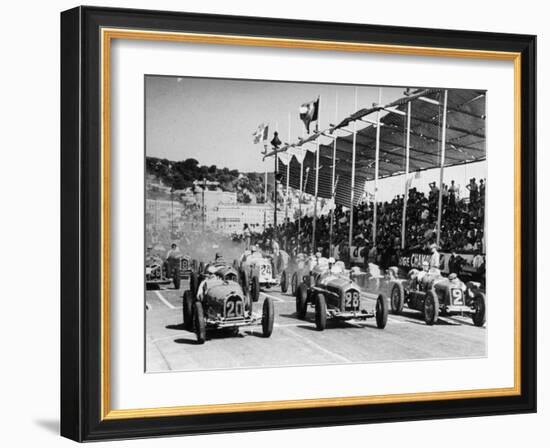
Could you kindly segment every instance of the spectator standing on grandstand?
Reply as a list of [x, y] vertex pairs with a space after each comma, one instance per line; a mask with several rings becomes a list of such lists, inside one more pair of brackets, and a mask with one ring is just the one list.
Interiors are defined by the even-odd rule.
[[472, 208], [477, 202], [478, 198], [478, 186], [476, 182], [475, 178], [471, 178], [469, 183], [466, 187], [470, 192], [470, 204]]
[[440, 267], [440, 255], [437, 249], [437, 245], [435, 244], [430, 245], [431, 253], [429, 264], [429, 268], [435, 268], [439, 269]]

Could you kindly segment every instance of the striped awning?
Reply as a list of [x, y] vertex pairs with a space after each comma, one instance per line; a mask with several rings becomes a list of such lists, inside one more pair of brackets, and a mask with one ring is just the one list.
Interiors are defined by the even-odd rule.
[[[410, 93], [388, 105], [359, 110], [323, 134], [336, 136], [336, 177], [338, 181], [335, 200], [338, 204], [349, 206], [350, 202], [353, 137], [352, 132], [355, 121], [357, 126], [355, 185], [354, 203], [361, 199], [366, 181], [374, 180], [375, 174], [376, 126], [365, 122], [376, 120], [376, 112], [381, 111], [380, 143], [379, 178], [405, 174], [406, 120], [407, 103], [411, 102], [411, 119], [409, 173], [439, 167], [441, 162], [441, 138], [443, 111], [443, 89], [428, 89]], [[445, 167], [485, 160], [486, 155], [485, 138], [485, 123], [486, 97], [484, 91], [453, 89], [448, 91]], [[320, 142], [319, 197], [331, 199], [333, 143], [325, 144], [328, 139], [319, 134]], [[315, 153], [309, 151], [304, 160], [304, 183], [308, 167], [309, 171], [304, 191], [310, 194], [315, 193]], [[300, 165], [294, 157], [291, 162], [289, 183], [292, 188], [300, 188]], [[286, 184], [286, 167], [279, 160], [279, 169]], [[393, 110], [401, 113], [387, 112]]]

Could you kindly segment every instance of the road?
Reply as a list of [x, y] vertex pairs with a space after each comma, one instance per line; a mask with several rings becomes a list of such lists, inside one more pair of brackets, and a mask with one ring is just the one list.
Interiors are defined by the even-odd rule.
[[[255, 304], [255, 310], [261, 313], [262, 303], [266, 296], [272, 297], [275, 309], [275, 325], [271, 338], [263, 338], [260, 326], [243, 327], [237, 335], [220, 331], [207, 331], [207, 341], [202, 345], [196, 344], [195, 334], [183, 329], [182, 294], [189, 284], [183, 279], [180, 290], [166, 289], [146, 292], [146, 364], [148, 372], [219, 369], [224, 368], [246, 368], [303, 365], [313, 365], [449, 358], [480, 357], [486, 356], [486, 327], [474, 327], [469, 317], [441, 317], [435, 326], [427, 326], [419, 312], [405, 309], [402, 315], [389, 315], [387, 326], [382, 330], [377, 328], [375, 318], [362, 322], [338, 322], [327, 320], [327, 330], [320, 332], [315, 329], [314, 312], [310, 309], [305, 320], [298, 320], [295, 314], [295, 299], [290, 293], [282, 294], [278, 288], [261, 294], [259, 303]], [[376, 295], [364, 292], [362, 296], [362, 308], [374, 309]]]

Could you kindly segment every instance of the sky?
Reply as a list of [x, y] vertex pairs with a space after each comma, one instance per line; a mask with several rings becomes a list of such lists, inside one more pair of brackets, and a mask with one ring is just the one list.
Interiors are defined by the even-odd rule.
[[[270, 141], [274, 130], [279, 130], [279, 138], [284, 142], [289, 142], [289, 113], [290, 117], [290, 141], [295, 142], [299, 136], [306, 136], [304, 124], [299, 118], [299, 106], [320, 96], [320, 129], [325, 128], [363, 107], [371, 107], [373, 103], [378, 102], [379, 87], [357, 86], [358, 107], [355, 109], [355, 87], [346, 85], [279, 82], [152, 76], [147, 76], [145, 81], [146, 109], [146, 155], [177, 161], [192, 157], [198, 160], [200, 164], [237, 169], [242, 172], [272, 170], [273, 160], [262, 161], [263, 145], [254, 145], [252, 135], [262, 121], [270, 124]], [[387, 103], [403, 96], [404, 88], [384, 87], [382, 91], [382, 103]], [[338, 98], [338, 115], [336, 115], [336, 98]]]

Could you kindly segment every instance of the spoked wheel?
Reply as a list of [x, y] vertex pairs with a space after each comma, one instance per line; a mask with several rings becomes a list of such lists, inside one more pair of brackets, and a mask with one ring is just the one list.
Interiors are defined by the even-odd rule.
[[296, 293], [296, 311], [298, 319], [305, 319], [307, 311], [307, 286], [303, 283], [298, 286]]
[[432, 291], [428, 291], [425, 298], [424, 305], [424, 315], [425, 321], [427, 325], [432, 325], [436, 323], [438, 319], [439, 315], [439, 303], [437, 295]]
[[324, 295], [321, 293], [317, 293], [315, 300], [315, 321], [317, 330], [322, 331], [326, 328], [326, 303]]
[[273, 329], [274, 319], [274, 307], [272, 299], [270, 297], [266, 297], [263, 304], [262, 325], [262, 331], [264, 337], [270, 337], [272, 333]]
[[196, 335], [197, 343], [202, 345], [205, 341], [206, 337], [206, 332], [203, 307], [201, 301], [196, 301], [193, 306], [193, 316], [194, 330]]
[[485, 294], [479, 291], [478, 290], [475, 294], [473, 301], [473, 304], [475, 311], [472, 315], [472, 318], [474, 325], [480, 327], [484, 325], [486, 320], [486, 301]]
[[393, 314], [399, 314], [403, 311], [404, 297], [404, 292], [403, 287], [401, 283], [395, 283], [391, 291], [391, 310]]
[[386, 327], [388, 316], [388, 307], [387, 300], [384, 294], [380, 294], [377, 299], [376, 308], [376, 321], [378, 329], [383, 329]]

